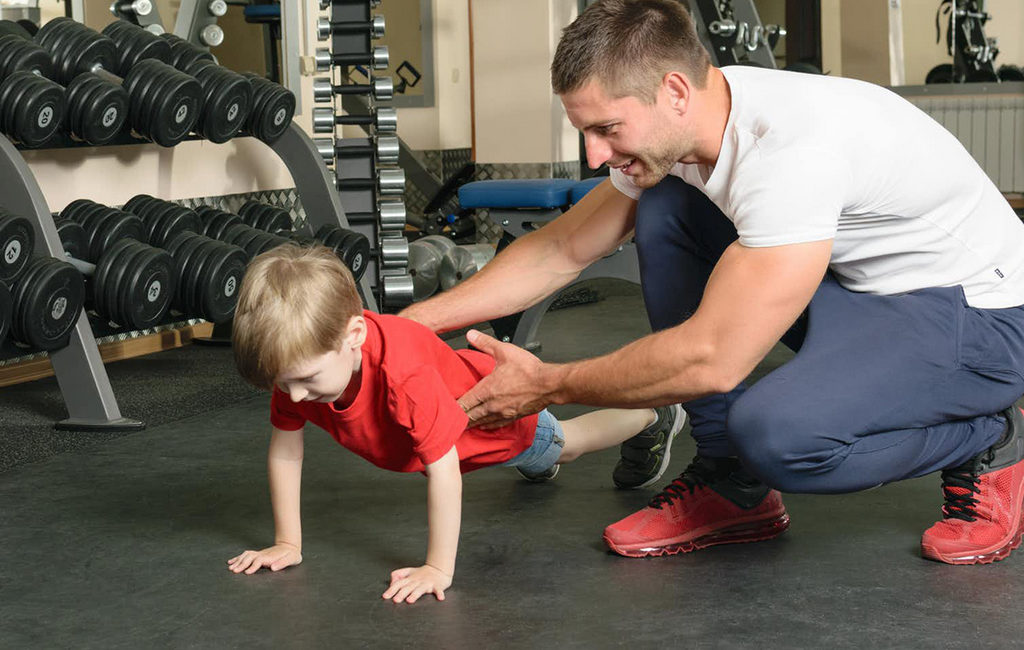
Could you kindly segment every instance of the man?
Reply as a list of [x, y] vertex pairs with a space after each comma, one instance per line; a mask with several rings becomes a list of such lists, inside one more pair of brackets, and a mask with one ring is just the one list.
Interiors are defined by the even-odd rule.
[[[637, 241], [645, 303], [654, 333], [605, 356], [567, 364], [543, 364], [525, 352], [474, 332], [470, 342], [497, 357], [498, 369], [459, 400], [475, 423], [496, 424], [555, 402], [634, 407], [682, 402], [691, 417], [698, 454], [691, 465], [644, 509], [606, 528], [605, 540], [614, 551], [634, 557], [687, 551], [713, 544], [774, 538], [789, 524], [778, 490], [811, 493], [849, 492], [942, 470], [945, 516], [922, 535], [922, 554], [931, 559], [964, 565], [1001, 559], [1020, 543], [1024, 469], [1024, 413], [1014, 403], [1024, 391], [1024, 227], [995, 187], [955, 138], [910, 104], [885, 89], [858, 81], [745, 67], [713, 68], [686, 13], [674, 0], [602, 0], [588, 9], [564, 31], [552, 68], [552, 83], [572, 122], [585, 136], [590, 167], [608, 164], [612, 177], [554, 223], [517, 241], [470, 281], [404, 313], [436, 330], [450, 329], [523, 309], [572, 280], [582, 269], [633, 235]], [[798, 352], [794, 359], [747, 390], [741, 382], [779, 339]]]

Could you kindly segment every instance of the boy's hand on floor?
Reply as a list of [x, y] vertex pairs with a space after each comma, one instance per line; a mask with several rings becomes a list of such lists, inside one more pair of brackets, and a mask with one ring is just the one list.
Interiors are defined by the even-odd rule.
[[419, 567], [410, 567], [398, 569], [391, 573], [391, 584], [382, 597], [386, 599], [391, 599], [396, 603], [404, 602], [413, 603], [421, 596], [427, 593], [433, 593], [440, 602], [445, 599], [444, 590], [452, 585], [452, 577], [429, 565]]
[[262, 567], [266, 567], [273, 571], [278, 571], [290, 566], [296, 565], [302, 562], [302, 557], [299, 549], [290, 544], [277, 544], [259, 551], [247, 550], [228, 561], [228, 569], [235, 573], [244, 572], [250, 576]]

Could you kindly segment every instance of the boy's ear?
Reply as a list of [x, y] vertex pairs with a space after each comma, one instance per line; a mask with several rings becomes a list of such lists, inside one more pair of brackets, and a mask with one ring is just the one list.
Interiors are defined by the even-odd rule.
[[361, 347], [366, 340], [367, 332], [367, 328], [364, 316], [358, 315], [352, 317], [349, 322], [344, 340], [346, 346], [353, 347]]

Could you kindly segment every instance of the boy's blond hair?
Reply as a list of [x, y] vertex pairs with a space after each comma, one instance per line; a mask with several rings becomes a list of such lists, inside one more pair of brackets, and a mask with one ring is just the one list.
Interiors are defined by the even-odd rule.
[[271, 389], [277, 376], [290, 368], [338, 348], [347, 330], [351, 317], [362, 315], [362, 303], [351, 273], [332, 251], [323, 246], [301, 247], [294, 244], [284, 244], [256, 257], [248, 266], [242, 284], [234, 318], [232, 338], [236, 366], [244, 379], [258, 388]]

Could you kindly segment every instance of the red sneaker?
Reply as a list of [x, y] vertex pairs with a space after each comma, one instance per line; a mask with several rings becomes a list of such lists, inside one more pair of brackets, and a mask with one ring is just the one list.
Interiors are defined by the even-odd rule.
[[647, 507], [607, 527], [603, 539], [610, 549], [621, 555], [632, 557], [658, 556], [692, 551], [719, 544], [759, 541], [776, 537], [788, 528], [789, 521], [779, 492], [771, 489], [742, 470], [737, 459], [725, 458], [714, 459], [697, 456], [683, 473], [650, 501]]
[[941, 472], [945, 502], [942, 508], [944, 519], [936, 523], [923, 533], [921, 541], [922, 557], [951, 564], [986, 564], [1003, 559], [1020, 546], [1024, 527], [1024, 430], [1024, 411], [1016, 405], [1004, 413], [1008, 422], [1007, 432], [995, 445], [958, 467]]

